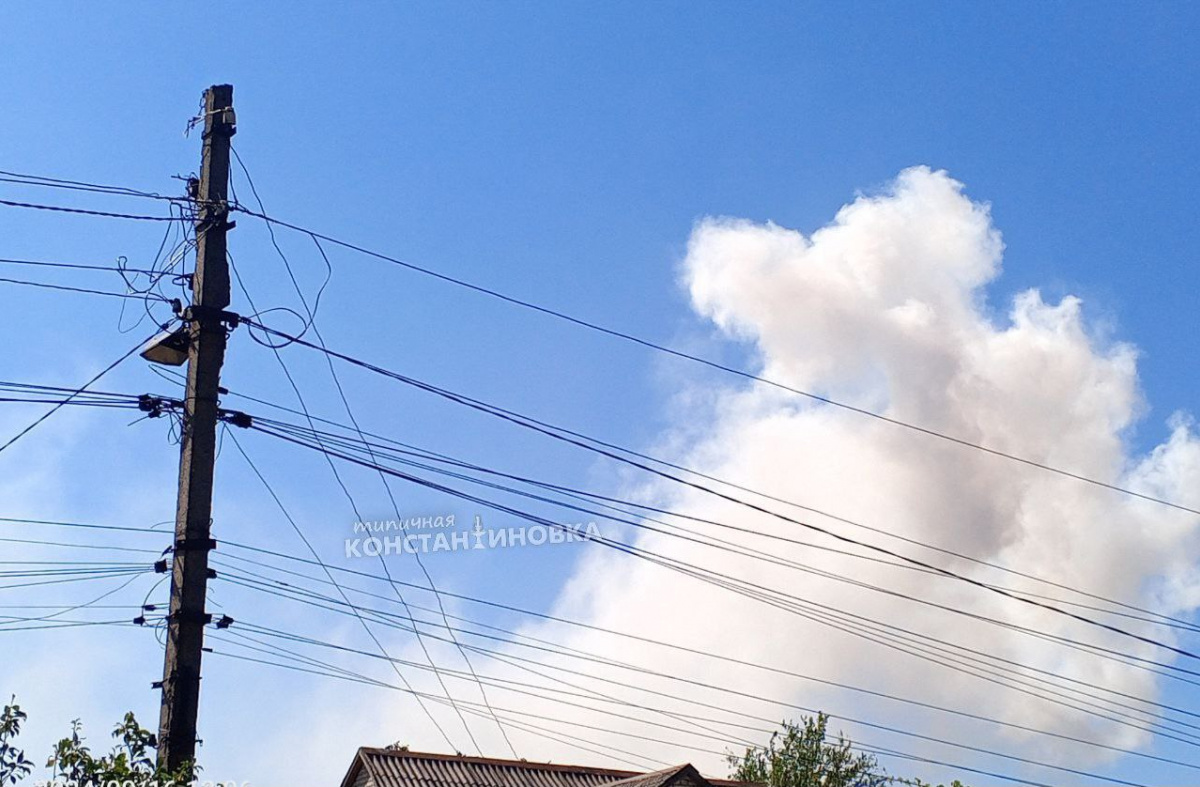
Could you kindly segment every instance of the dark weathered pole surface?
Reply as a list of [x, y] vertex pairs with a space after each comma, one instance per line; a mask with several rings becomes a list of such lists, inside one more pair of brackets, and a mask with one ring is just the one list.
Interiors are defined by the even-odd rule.
[[205, 610], [216, 441], [219, 376], [226, 345], [226, 327], [219, 313], [230, 304], [230, 287], [226, 244], [230, 141], [235, 130], [231, 85], [212, 86], [205, 94], [202, 160], [197, 194], [197, 248], [193, 287], [193, 306], [182, 439], [171, 590], [159, 731], [159, 763], [172, 770], [195, 759], [203, 635], [207, 618]]

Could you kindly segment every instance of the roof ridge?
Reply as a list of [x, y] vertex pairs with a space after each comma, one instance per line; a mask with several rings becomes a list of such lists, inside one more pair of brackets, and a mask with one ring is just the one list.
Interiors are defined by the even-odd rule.
[[[619, 784], [625, 781], [669, 774], [674, 775], [690, 768], [695, 769], [691, 764], [686, 762], [681, 764], [637, 774], [612, 784]], [[612, 785], [607, 786], [612, 787]]]
[[395, 749], [372, 747], [360, 747], [358, 753], [391, 757], [403, 757], [442, 761], [481, 764], [531, 769], [582, 772], [597, 774], [614, 774], [623, 779], [629, 776], [640, 776], [643, 772], [608, 767], [507, 759], [457, 754], [448, 754], [433, 752], [423, 752], [404, 749]]

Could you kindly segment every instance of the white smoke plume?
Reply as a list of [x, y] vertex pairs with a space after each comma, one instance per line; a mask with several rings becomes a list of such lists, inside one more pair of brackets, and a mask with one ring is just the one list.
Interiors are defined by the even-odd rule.
[[[744, 342], [767, 378], [1009, 453], [1189, 506], [1200, 507], [1200, 445], [1185, 415], [1172, 415], [1170, 438], [1143, 456], [1134, 453], [1129, 436], [1144, 414], [1133, 345], [1113, 342], [1089, 324], [1078, 298], [1048, 304], [1037, 290], [1021, 293], [1004, 309], [992, 310], [986, 292], [1000, 274], [1003, 244], [986, 205], [972, 201], [948, 174], [921, 167], [905, 170], [882, 193], [856, 198], [811, 237], [781, 226], [712, 218], [696, 225], [680, 273], [695, 310], [729, 340]], [[674, 424], [654, 452], [697, 470], [862, 524], [1055, 581], [1055, 588], [738, 491], [769, 509], [996, 584], [1099, 607], [1109, 606], [1068, 589], [1079, 589], [1173, 615], [1189, 614], [1200, 602], [1196, 565], [1197, 517], [747, 381], [678, 381]], [[937, 608], [952, 607], [1147, 659], [1171, 663], [1171, 653], [943, 577], [677, 519], [681, 525], [826, 572], [924, 600], [924, 604], [664, 535], [600, 524], [605, 535], [817, 604], [990, 654], [991, 680], [967, 675], [623, 554], [592, 546], [553, 606], [556, 615], [693, 649], [1113, 746], [1159, 752], [1144, 725], [1152, 708], [1130, 698], [1169, 699], [1179, 684], [1142, 669]], [[560, 656], [460, 635], [464, 642], [505, 650], [507, 662], [475, 654], [478, 673], [526, 683], [526, 694], [491, 686], [487, 698], [505, 721], [520, 757], [652, 767], [689, 761], [711, 776], [727, 775], [722, 753], [764, 741], [781, 720], [822, 708], [855, 741], [1063, 784], [1081, 779], [855, 723], [851, 718], [1078, 768], [1108, 769], [1119, 757], [1112, 751], [906, 704], [818, 682], [547, 621], [523, 626], [521, 633], [690, 682]], [[304, 735], [353, 746], [399, 739], [416, 749], [444, 750], [445, 743], [403, 693], [390, 703], [366, 688], [346, 718], [319, 708], [349, 708], [344, 702], [306, 703]], [[862, 553], [815, 532], [678, 485], [631, 475], [621, 494], [754, 531]], [[433, 657], [444, 668], [461, 670], [448, 684], [461, 700], [482, 702], [455, 648], [433, 641]], [[894, 774], [981, 783], [970, 774], [885, 757]], [[1173, 630], [1080, 607], [1070, 609], [1170, 643]], [[485, 754], [509, 752], [493, 723], [467, 716]], [[313, 784], [313, 762], [270, 765], [275, 776]], [[424, 655], [402, 634], [387, 639], [393, 653], [420, 663]], [[437, 696], [441, 687], [426, 674], [409, 669], [414, 687]], [[444, 728], [462, 738], [455, 714], [430, 702]], [[321, 757], [322, 782], [341, 771], [341, 758]], [[452, 613], [479, 617], [479, 607], [448, 602]], [[349, 624], [329, 637], [353, 642], [360, 632]], [[1017, 679], [1044, 700], [998, 684]]]
[[[1200, 446], [1185, 415], [1172, 416], [1170, 439], [1143, 457], [1131, 454], [1128, 435], [1143, 413], [1134, 346], [1109, 341], [1090, 328], [1076, 297], [1048, 304], [1036, 289], [1019, 294], [1004, 314], [989, 307], [986, 288], [1000, 275], [1003, 244], [986, 205], [971, 201], [946, 173], [918, 167], [903, 171], [881, 194], [858, 197], [812, 236], [772, 224], [722, 218], [700, 221], [692, 235], [681, 273], [692, 303], [725, 337], [751, 343], [763, 376], [1002, 451], [1200, 508]], [[670, 458], [713, 475], [881, 529], [1168, 614], [1189, 613], [1200, 599], [1196, 517], [756, 384], [732, 384], [714, 393], [679, 398], [693, 404], [676, 415], [684, 440], [668, 435], [663, 445], [688, 445]], [[1145, 748], [1149, 734], [935, 665], [623, 555], [592, 555], [558, 600], [557, 613], [614, 629], [1112, 745]], [[1158, 699], [1168, 686], [1150, 672], [920, 604], [656, 534], [641, 533], [637, 545], [804, 598], [1128, 695]], [[771, 673], [555, 625], [525, 630], [593, 653], [766, 698], [1079, 767], [1110, 765], [1115, 755], [1057, 739], [926, 711]], [[853, 579], [1062, 636], [1169, 663], [1171, 654], [941, 577], [734, 533], [739, 543]], [[589, 667], [576, 681], [652, 705], [763, 727], [759, 723], [593, 682], [591, 675], [611, 676], [771, 720], [800, 715], [792, 708], [622, 671]], [[635, 491], [671, 509], [829, 546], [845, 546], [796, 526], [664, 481]], [[769, 502], [766, 507], [999, 584], [1102, 607], [1099, 602]], [[837, 720], [832, 723], [859, 739], [932, 756], [1022, 772], [1018, 765]], [[588, 739], [674, 761], [690, 760], [717, 776], [727, 769], [717, 756], [592, 730]], [[611, 719], [597, 725], [722, 751], [730, 746]], [[1171, 630], [1073, 608], [1171, 643]], [[523, 699], [547, 715], [597, 722], [597, 716]], [[687, 723], [650, 714], [651, 719], [694, 730]], [[694, 524], [706, 533], [728, 539], [730, 532]], [[544, 755], [571, 756], [550, 746]]]

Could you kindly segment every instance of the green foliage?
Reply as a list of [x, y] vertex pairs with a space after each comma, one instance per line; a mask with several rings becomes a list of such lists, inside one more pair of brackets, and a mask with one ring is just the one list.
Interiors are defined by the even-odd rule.
[[[133, 713], [127, 713], [111, 734], [118, 742], [107, 755], [95, 756], [85, 742], [80, 721], [73, 721], [70, 736], [62, 739], [56, 744], [46, 764], [51, 769], [53, 781], [75, 787], [100, 787], [117, 783], [125, 787], [167, 787], [171, 785], [185, 786], [193, 783], [198, 768], [189, 763], [172, 772], [159, 767], [154, 756], [155, 736], [139, 725]], [[14, 743], [27, 716], [15, 702], [15, 697], [0, 715], [0, 787], [15, 785], [31, 773], [33, 764]]]
[[14, 697], [9, 704], [5, 705], [0, 716], [0, 787], [15, 784], [31, 772], [33, 763], [25, 757], [23, 750], [15, 746], [13, 742], [20, 732], [22, 722], [28, 717], [16, 703]]
[[828, 715], [821, 713], [815, 718], [805, 716], [800, 724], [784, 721], [782, 733], [774, 733], [766, 749], [748, 748], [743, 756], [727, 755], [733, 779], [755, 782], [774, 787], [878, 787], [893, 781], [872, 755], [853, 753], [851, 743], [839, 734], [835, 740], [828, 739], [827, 730]]
[[138, 787], [161, 787], [169, 784], [186, 785], [193, 781], [196, 770], [192, 764], [187, 764], [172, 772], [158, 766], [153, 755], [155, 740], [154, 735], [139, 725], [131, 711], [115, 728], [112, 734], [119, 742], [107, 755], [95, 756], [85, 744], [79, 720], [73, 721], [71, 735], [57, 743], [47, 764], [52, 770], [55, 779], [74, 785], [104, 785], [113, 783]]
[[[782, 732], [773, 734], [767, 748], [748, 748], [743, 756], [727, 755], [732, 779], [763, 784], [769, 787], [880, 787], [886, 784], [899, 784], [911, 787], [935, 787], [919, 779], [908, 779], [890, 776], [872, 755], [852, 753], [851, 743], [840, 734], [833, 741], [828, 738], [826, 713], [819, 713], [816, 718], [804, 716], [800, 723], [784, 721]], [[967, 787], [955, 779], [949, 787]]]

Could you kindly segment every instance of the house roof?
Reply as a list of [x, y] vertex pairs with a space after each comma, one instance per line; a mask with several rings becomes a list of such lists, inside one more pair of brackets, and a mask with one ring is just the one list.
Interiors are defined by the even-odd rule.
[[609, 783], [606, 787], [666, 787], [677, 782], [694, 785], [706, 785], [712, 783], [699, 774], [691, 764], [684, 764], [648, 773], [631, 776], [616, 782]]
[[340, 787], [665, 787], [685, 775], [693, 785], [719, 787], [747, 787], [745, 783], [725, 780], [705, 780], [692, 766], [687, 764], [649, 773], [594, 767], [416, 752], [396, 749], [360, 748]]

